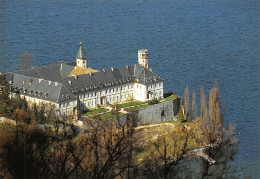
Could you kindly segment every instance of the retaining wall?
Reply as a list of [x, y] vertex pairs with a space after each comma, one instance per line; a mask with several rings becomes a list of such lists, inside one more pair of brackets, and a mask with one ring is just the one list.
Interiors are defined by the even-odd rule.
[[[180, 98], [175, 98], [177, 99], [169, 99], [168, 101], [157, 104], [152, 105], [141, 109], [137, 111], [132, 112], [131, 116], [135, 119], [137, 119], [137, 125], [141, 125], [159, 123], [165, 121], [176, 120], [175, 116], [179, 111], [180, 104], [181, 100]], [[123, 121], [125, 121], [127, 117], [126, 115], [122, 115], [124, 116], [120, 116], [120, 120]]]

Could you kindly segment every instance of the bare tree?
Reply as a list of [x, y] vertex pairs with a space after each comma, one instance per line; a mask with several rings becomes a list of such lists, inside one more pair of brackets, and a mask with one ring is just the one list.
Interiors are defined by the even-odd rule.
[[213, 133], [214, 138], [219, 139], [221, 139], [222, 121], [222, 116], [220, 107], [219, 90], [217, 86], [217, 80], [215, 79], [213, 88], [210, 90], [209, 99], [209, 114], [210, 118], [211, 126], [210, 126]]
[[196, 98], [196, 94], [194, 90], [192, 93], [192, 118], [194, 121], [197, 117], [199, 115], [196, 113], [198, 113], [197, 109]]
[[19, 58], [19, 62], [18, 66], [17, 66], [19, 70], [24, 70], [32, 68], [34, 66], [33, 61], [33, 57], [32, 53], [31, 53], [27, 51], [23, 52], [22, 54], [20, 54]]
[[143, 169], [143, 173], [141, 173], [143, 177], [148, 178], [165, 178], [174, 177], [176, 173], [174, 173], [173, 168], [177, 165], [180, 160], [184, 158], [184, 154], [187, 152], [188, 148], [188, 141], [190, 132], [182, 125], [176, 126], [176, 130], [168, 130], [166, 134], [158, 137], [158, 138], [150, 142], [152, 143], [147, 147], [148, 153], [148, 157], [144, 159], [144, 163], [141, 168]]
[[200, 99], [201, 97], [200, 101], [201, 105], [200, 106], [200, 115], [202, 119], [204, 124], [205, 124], [205, 123], [208, 119], [208, 115], [207, 104], [205, 95], [204, 88], [202, 85], [200, 88]]
[[134, 160], [136, 155], [135, 148], [138, 138], [135, 134], [136, 132], [134, 129], [135, 122], [130, 118], [128, 118], [125, 123], [119, 125], [116, 119], [111, 120], [107, 120], [97, 119], [94, 124], [89, 123], [90, 129], [86, 131], [85, 138], [90, 138], [89, 148], [86, 153], [88, 153], [81, 164], [82, 172], [85, 177], [94, 178], [107, 178], [124, 177], [131, 178], [134, 174], [133, 170], [136, 166]]
[[189, 98], [189, 94], [188, 85], [186, 85], [186, 87], [184, 91], [184, 113], [186, 120], [187, 120], [189, 113], [189, 107], [190, 103]]

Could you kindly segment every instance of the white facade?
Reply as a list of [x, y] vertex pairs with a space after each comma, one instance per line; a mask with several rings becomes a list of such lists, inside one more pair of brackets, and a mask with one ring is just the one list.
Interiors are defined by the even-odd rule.
[[138, 62], [140, 66], [143, 66], [148, 69], [148, 50], [146, 49], [140, 49], [142, 50], [138, 50]]
[[[82, 110], [91, 109], [96, 108], [98, 104], [100, 106], [127, 102], [131, 100], [135, 100], [143, 102], [150, 100], [155, 99], [163, 98], [163, 82], [153, 82], [155, 83], [150, 83], [145, 85], [140, 83], [132, 83], [115, 86], [94, 91], [92, 91], [82, 94], [79, 95]], [[73, 113], [73, 107], [76, 107], [77, 103], [76, 101], [73, 101], [69, 103], [62, 103], [58, 105], [60, 111], [62, 115], [69, 115]]]

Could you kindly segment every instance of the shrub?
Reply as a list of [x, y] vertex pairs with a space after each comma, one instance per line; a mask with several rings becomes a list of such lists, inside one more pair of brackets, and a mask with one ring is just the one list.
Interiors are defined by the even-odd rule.
[[154, 104], [158, 104], [160, 102], [156, 99], [153, 99], [152, 102]]
[[160, 102], [156, 99], [151, 99], [153, 100], [149, 100], [148, 103], [150, 105], [158, 104]]

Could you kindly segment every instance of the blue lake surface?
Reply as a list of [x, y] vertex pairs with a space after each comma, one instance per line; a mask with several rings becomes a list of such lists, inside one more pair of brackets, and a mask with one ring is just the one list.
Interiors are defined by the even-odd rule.
[[204, 85], [207, 95], [215, 77], [218, 79], [218, 85], [220, 89], [222, 105], [225, 109], [225, 121], [236, 123], [240, 141], [239, 145], [240, 150], [231, 164], [236, 170], [232, 175], [240, 178], [240, 169], [245, 168], [245, 172], [253, 178], [260, 178], [260, 124], [259, 120], [260, 112], [260, 20], [259, 12], [260, 1], [254, 0], [168, 0], [156, 1], [144, 0], [129, 1], [117, 0], [113, 1], [63, 0], [33, 0], [29, 1], [13, 0], [0, 0], [0, 71], [5, 72], [17, 70], [18, 55], [25, 51], [33, 53], [33, 59], [36, 66], [40, 66], [52, 64], [59, 60], [66, 61], [74, 61], [79, 47], [79, 41], [83, 41], [83, 46], [86, 51], [89, 65], [96, 69], [116, 67], [137, 63], [137, 49], [149, 48], [149, 66], [165, 80], [165, 92], [175, 90], [181, 96], [187, 83], [190, 91], [195, 90], [199, 94], [200, 85]]

